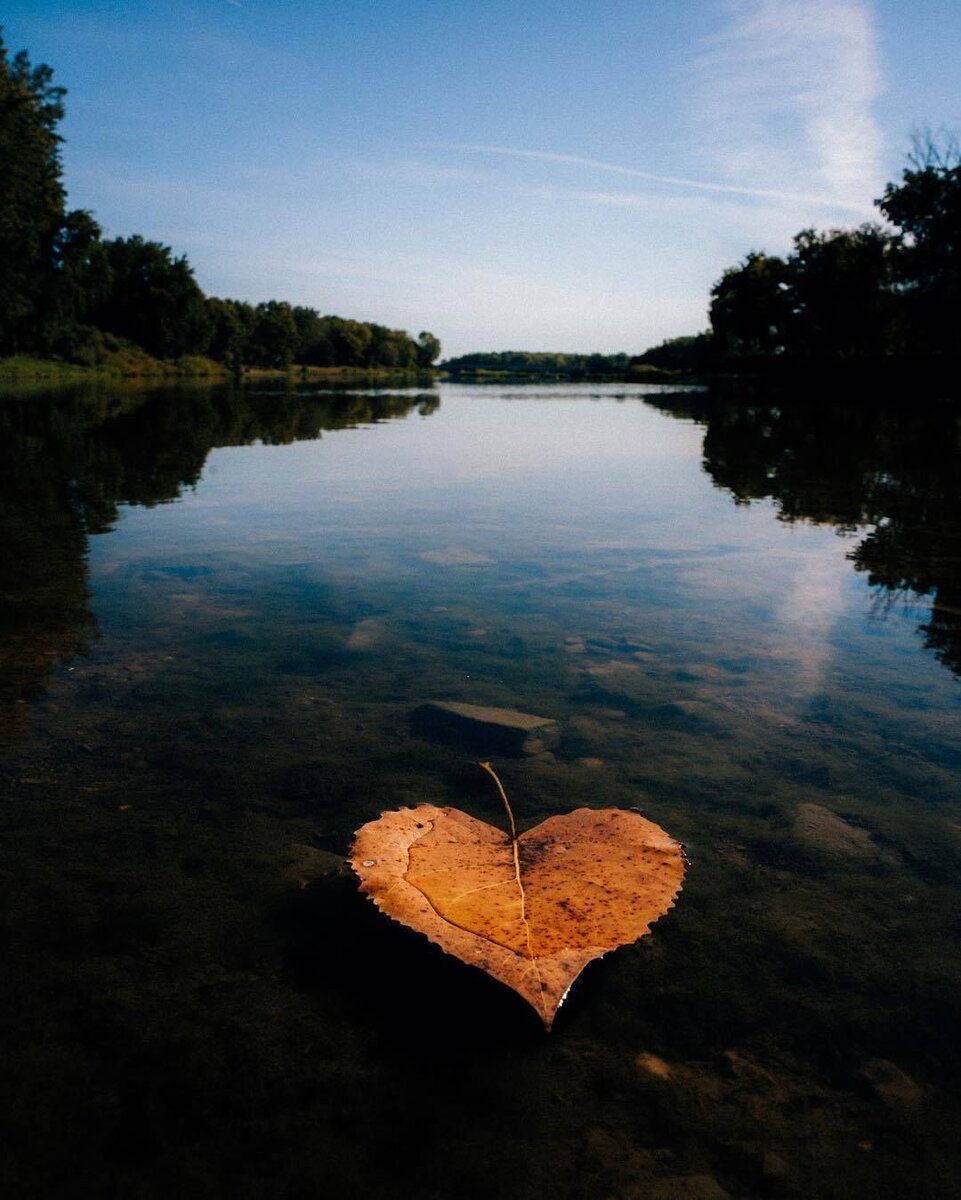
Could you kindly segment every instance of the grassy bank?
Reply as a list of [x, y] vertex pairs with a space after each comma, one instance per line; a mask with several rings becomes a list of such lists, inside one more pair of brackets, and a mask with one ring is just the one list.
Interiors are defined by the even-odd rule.
[[[170, 380], [196, 380], [227, 381], [235, 377], [225, 365], [205, 357], [191, 356], [173, 361], [161, 361], [131, 347], [106, 352], [96, 364], [83, 365], [58, 359], [46, 359], [20, 355], [0, 359], [0, 386], [66, 386], [100, 380], [117, 380], [155, 382]], [[244, 370], [242, 378], [246, 381], [291, 380], [334, 384], [362, 383], [367, 384], [420, 385], [431, 382], [435, 377], [432, 371], [423, 372], [347, 367], [319, 367], [294, 365], [287, 369], [252, 367]]]
[[160, 361], [140, 351], [124, 349], [107, 353], [100, 362], [92, 365], [82, 365], [57, 359], [45, 359], [21, 355], [0, 359], [0, 383], [11, 384], [43, 383], [53, 385], [87, 381], [99, 378], [110, 379], [225, 378], [229, 375], [224, 367], [210, 359], [194, 356], [171, 362]]
[[439, 375], [435, 370], [407, 370], [383, 368], [345, 367], [320, 367], [294, 364], [288, 369], [253, 367], [245, 368], [243, 375], [244, 380], [257, 381], [281, 378], [331, 384], [363, 383], [367, 385], [390, 384], [396, 386], [430, 385]]

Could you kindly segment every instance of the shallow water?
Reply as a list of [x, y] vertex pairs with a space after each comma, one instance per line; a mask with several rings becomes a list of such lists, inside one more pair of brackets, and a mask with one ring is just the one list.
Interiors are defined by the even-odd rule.
[[[961, 847], [961, 545], [956, 488], [959, 426], [947, 405], [794, 400], [624, 385], [441, 386], [434, 392], [170, 392], [0, 398], [2, 535], [7, 544], [0, 723], [3, 751], [4, 1031], [14, 1152], [0, 1170], [9, 1194], [61, 1195], [65, 1186], [116, 1196], [646, 1197], [952, 1195], [958, 1172]], [[427, 739], [410, 717], [429, 698], [498, 705], [555, 718], [562, 734], [553, 753], [495, 761], [523, 827], [582, 804], [636, 806], [686, 844], [692, 862], [680, 901], [646, 939], [587, 968], [547, 1038], [520, 999], [374, 912], [341, 867], [354, 828], [386, 808], [432, 800], [498, 822], [498, 802], [469, 745]]]

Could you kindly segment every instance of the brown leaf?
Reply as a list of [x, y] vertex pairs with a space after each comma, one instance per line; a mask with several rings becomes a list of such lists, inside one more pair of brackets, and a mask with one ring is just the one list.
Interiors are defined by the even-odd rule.
[[638, 940], [671, 907], [684, 879], [685, 861], [682, 847], [660, 828], [632, 810], [583, 808], [551, 818], [516, 838], [454, 808], [426, 805], [388, 812], [357, 830], [350, 861], [361, 882], [361, 888], [383, 912], [514, 989], [535, 1008], [548, 1030], [572, 983], [589, 962], [620, 945]]

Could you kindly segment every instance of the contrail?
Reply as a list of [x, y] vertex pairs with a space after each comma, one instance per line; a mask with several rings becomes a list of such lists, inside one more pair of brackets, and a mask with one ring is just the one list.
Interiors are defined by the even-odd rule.
[[634, 168], [579, 156], [555, 152], [489, 145], [449, 144], [449, 149], [574, 165], [643, 180], [648, 182], [710, 192], [744, 196], [753, 198], [808, 204], [862, 214], [874, 212], [869, 206], [855, 204], [826, 197], [764, 188], [748, 187], [653, 173]]

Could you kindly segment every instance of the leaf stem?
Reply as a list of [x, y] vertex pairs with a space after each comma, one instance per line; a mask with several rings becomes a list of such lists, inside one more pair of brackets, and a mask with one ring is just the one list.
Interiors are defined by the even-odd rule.
[[480, 762], [479, 766], [487, 772], [494, 780], [506, 809], [510, 823], [510, 831], [514, 870], [519, 899], [519, 918], [524, 930], [527, 948], [526, 957], [532, 961], [539, 980], [540, 974], [532, 942], [532, 932], [527, 917], [525, 891], [522, 878], [519, 846], [513, 813], [502, 784], [489, 762]]
[[517, 840], [516, 827], [513, 813], [502, 784], [499, 778], [491, 766], [490, 762], [482, 761], [478, 765], [488, 773], [493, 779], [497, 787], [506, 810], [510, 823], [511, 841], [516, 844]]

